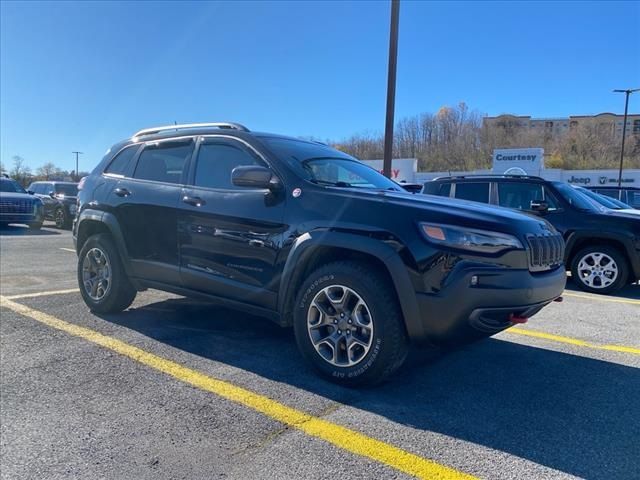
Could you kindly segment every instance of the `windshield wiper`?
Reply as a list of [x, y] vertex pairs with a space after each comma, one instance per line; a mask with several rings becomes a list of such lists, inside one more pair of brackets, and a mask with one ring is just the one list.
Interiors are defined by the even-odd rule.
[[328, 181], [316, 179], [310, 179], [309, 181], [316, 184], [323, 185], [339, 187], [352, 187], [352, 185], [346, 182], [341, 181], [335, 182]]

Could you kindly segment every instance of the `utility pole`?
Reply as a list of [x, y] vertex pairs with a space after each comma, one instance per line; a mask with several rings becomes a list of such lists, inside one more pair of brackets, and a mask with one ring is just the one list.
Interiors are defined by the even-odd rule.
[[74, 151], [71, 153], [75, 154], [76, 158], [76, 162], [75, 177], [76, 182], [80, 181], [79, 180], [79, 155], [84, 153], [79, 151]]
[[635, 92], [640, 91], [640, 89], [616, 89], [612, 91], [615, 93], [625, 93], [625, 105], [623, 125], [622, 140], [620, 159], [619, 172], [618, 185], [619, 189], [621, 186], [623, 163], [624, 152], [626, 132], [628, 110], [629, 96]]
[[395, 104], [396, 79], [397, 61], [398, 36], [399, 16], [400, 0], [391, 0], [390, 38], [389, 43], [388, 75], [385, 134], [383, 164], [383, 173], [386, 177], [391, 178], [391, 169], [393, 149], [394, 114]]

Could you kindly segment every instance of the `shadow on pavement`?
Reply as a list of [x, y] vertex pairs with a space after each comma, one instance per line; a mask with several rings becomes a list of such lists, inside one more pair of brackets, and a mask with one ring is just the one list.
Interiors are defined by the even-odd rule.
[[[609, 298], [616, 299], [614, 298], [633, 299], [640, 300], [640, 283], [636, 282], [636, 283], [628, 285], [620, 290], [612, 294], [607, 295], [598, 295], [605, 298]], [[569, 276], [567, 279], [566, 290], [577, 293], [581, 293], [587, 295], [594, 295], [599, 296], [596, 294], [588, 293], [578, 288], [574, 281]]]
[[4, 227], [0, 227], [0, 236], [39, 236], [60, 235], [62, 231], [47, 229], [49, 228], [43, 228], [39, 230], [33, 230], [24, 225], [15, 224], [17, 225], [11, 225]]
[[424, 350], [412, 352], [407, 364], [390, 382], [374, 389], [350, 390], [324, 381], [303, 365], [291, 330], [282, 329], [265, 320], [184, 299], [171, 299], [116, 315], [104, 316], [106, 320], [140, 332], [156, 340], [199, 356], [249, 371], [274, 381], [286, 383], [332, 400], [380, 415], [400, 424], [423, 430], [436, 432], [508, 453], [583, 478], [631, 478], [637, 475], [640, 455], [640, 369], [553, 351], [492, 339], [446, 354]]

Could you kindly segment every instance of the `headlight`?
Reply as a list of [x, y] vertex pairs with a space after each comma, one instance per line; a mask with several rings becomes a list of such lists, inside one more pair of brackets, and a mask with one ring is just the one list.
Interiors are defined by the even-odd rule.
[[453, 248], [483, 253], [495, 254], [510, 249], [523, 249], [521, 242], [515, 237], [507, 234], [496, 232], [472, 229], [448, 225], [438, 224], [420, 223], [420, 227], [427, 240], [433, 243], [447, 246]]

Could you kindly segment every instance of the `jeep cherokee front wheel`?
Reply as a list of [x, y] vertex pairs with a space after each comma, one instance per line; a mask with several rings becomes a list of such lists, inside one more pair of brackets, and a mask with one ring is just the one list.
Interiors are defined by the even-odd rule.
[[109, 236], [105, 234], [98, 234], [90, 237], [83, 246], [78, 257], [77, 275], [81, 294], [86, 304], [92, 312], [103, 313], [116, 313], [124, 310], [131, 305], [136, 296], [137, 292], [127, 277], [121, 262], [118, 252]]
[[395, 297], [393, 288], [385, 277], [373, 269], [355, 262], [334, 262], [318, 269], [309, 276], [299, 293], [294, 314], [294, 327], [297, 343], [304, 357], [318, 370], [331, 380], [349, 386], [380, 383], [400, 367], [407, 355], [408, 343], [403, 324], [401, 310]]

